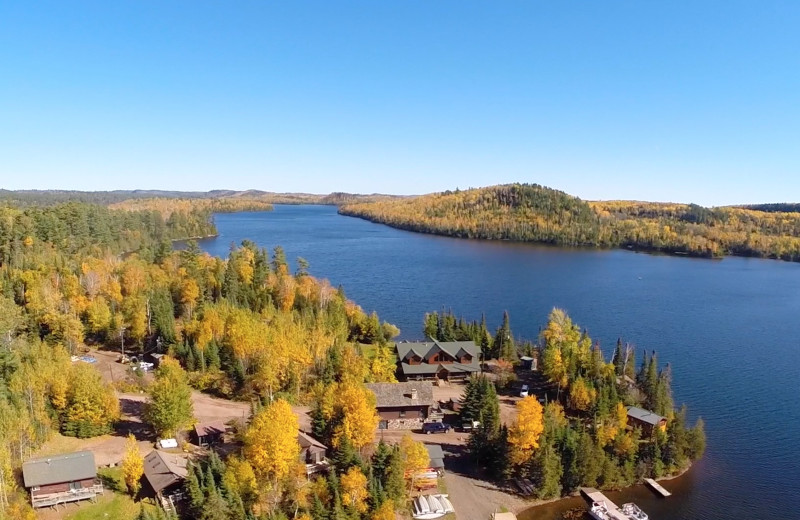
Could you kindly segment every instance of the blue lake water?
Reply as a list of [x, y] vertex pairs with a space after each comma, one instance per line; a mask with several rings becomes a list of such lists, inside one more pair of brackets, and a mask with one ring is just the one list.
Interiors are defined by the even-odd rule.
[[[376, 310], [382, 319], [400, 326], [402, 339], [420, 339], [424, 312], [446, 308], [473, 320], [485, 313], [491, 328], [498, 326], [504, 310], [509, 310], [514, 336], [535, 339], [552, 306], [562, 307], [610, 354], [619, 336], [641, 349], [656, 350], [661, 362], [672, 364], [675, 402], [688, 404], [692, 421], [699, 415], [705, 419], [709, 446], [704, 459], [682, 478], [664, 484], [676, 495], [660, 500], [642, 486], [610, 495], [613, 500], [635, 500], [653, 519], [800, 519], [800, 505], [795, 495], [800, 489], [800, 264], [758, 259], [729, 258], [715, 261], [614, 251], [567, 249], [525, 244], [463, 240], [406, 232], [337, 214], [333, 206], [276, 206], [273, 212], [216, 215], [219, 236], [199, 243], [210, 254], [226, 256], [231, 244], [249, 239], [264, 247], [282, 246], [290, 260], [302, 257], [309, 261], [313, 275], [343, 286], [348, 296], [368, 311]], [[556, 519], [562, 510], [582, 504], [577, 500], [534, 509], [522, 518]]]

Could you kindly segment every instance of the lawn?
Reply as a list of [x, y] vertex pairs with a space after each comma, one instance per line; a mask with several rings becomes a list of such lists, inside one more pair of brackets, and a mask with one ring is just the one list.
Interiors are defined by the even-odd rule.
[[[135, 503], [131, 497], [124, 491], [125, 487], [123, 482], [120, 468], [103, 468], [97, 473], [105, 488], [105, 494], [100, 496], [96, 504], [82, 503], [77, 511], [65, 516], [63, 520], [103, 520], [107, 519], [120, 520], [134, 520], [140, 511], [140, 503]], [[145, 504], [145, 509], [153, 509], [157, 506], [149, 504]]]

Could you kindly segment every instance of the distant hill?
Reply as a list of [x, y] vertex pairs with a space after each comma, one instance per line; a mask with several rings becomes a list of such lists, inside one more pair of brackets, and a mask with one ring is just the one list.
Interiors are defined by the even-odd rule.
[[374, 194], [368, 195], [337, 193], [326, 195], [299, 193], [277, 193], [258, 190], [215, 190], [204, 192], [191, 191], [141, 190], [87, 191], [55, 190], [0, 190], [0, 201], [5, 200], [21, 205], [50, 205], [73, 201], [106, 205], [117, 204], [125, 201], [143, 199], [245, 199], [272, 204], [325, 204], [336, 205], [342, 202], [364, 202], [394, 198], [394, 196]]
[[800, 260], [800, 213], [780, 211], [796, 205], [767, 205], [767, 211], [738, 207], [707, 208], [694, 204], [657, 203], [622, 201], [588, 202], [560, 191], [534, 184], [511, 184], [459, 191], [449, 191], [408, 198], [346, 204], [340, 207], [340, 214], [358, 217], [407, 230], [458, 237], [545, 243], [564, 246], [615, 247], [706, 257], [733, 255], [765, 257], [796, 261]]

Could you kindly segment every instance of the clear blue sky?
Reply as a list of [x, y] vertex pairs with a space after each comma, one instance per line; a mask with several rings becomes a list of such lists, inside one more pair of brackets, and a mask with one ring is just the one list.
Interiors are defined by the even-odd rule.
[[15, 189], [260, 189], [274, 191], [419, 193], [519, 181], [545, 184], [588, 199], [667, 200], [711, 204], [800, 200], [800, 1], [638, 1], [336, 1], [26, 1], [0, 1], [0, 187]]

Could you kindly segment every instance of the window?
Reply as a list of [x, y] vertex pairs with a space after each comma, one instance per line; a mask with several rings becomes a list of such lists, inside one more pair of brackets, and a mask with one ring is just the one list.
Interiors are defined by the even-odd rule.
[[31, 491], [33, 492], [41, 490], [39, 486], [33, 486], [35, 487], [31, 487]]
[[405, 418], [406, 416], [406, 412], [405, 410], [401, 410], [399, 413], [399, 417], [401, 418]]

